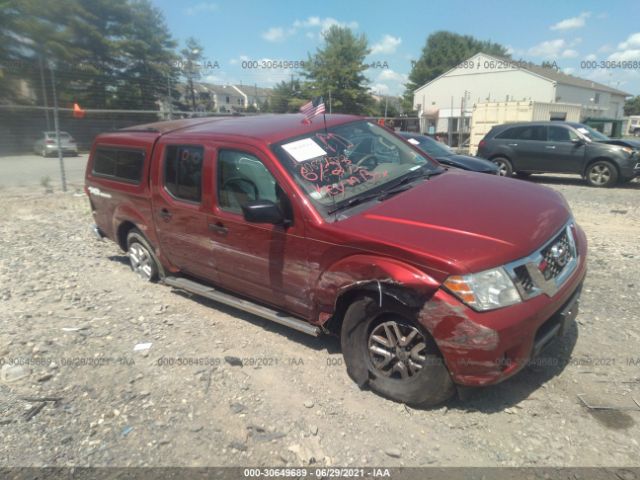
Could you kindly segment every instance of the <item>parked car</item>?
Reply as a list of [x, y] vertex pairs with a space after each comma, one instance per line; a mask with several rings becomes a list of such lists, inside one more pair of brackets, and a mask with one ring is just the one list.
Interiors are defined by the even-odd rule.
[[[39, 138], [35, 141], [33, 149], [35, 153], [39, 154], [44, 157], [58, 153], [58, 144], [55, 130], [42, 133]], [[78, 155], [78, 150], [76, 142], [69, 133], [61, 131], [60, 134], [60, 146], [64, 154]]]
[[499, 175], [508, 176], [515, 172], [521, 176], [526, 176], [533, 173], [573, 173], [581, 175], [591, 185], [597, 187], [612, 187], [619, 181], [628, 181], [640, 175], [640, 157], [637, 150], [627, 145], [621, 145], [587, 126], [575, 123], [553, 121], [549, 122], [531, 122], [506, 124], [493, 127], [479, 144], [477, 155], [492, 161], [499, 167]]
[[406, 138], [408, 142], [414, 145], [439, 162], [444, 165], [460, 169], [473, 171], [492, 174], [497, 174], [499, 168], [492, 162], [484, 159], [458, 154], [445, 145], [427, 136], [408, 132], [398, 132], [402, 137]]
[[348, 374], [358, 384], [392, 399], [414, 405], [431, 405], [449, 399], [457, 385], [480, 386], [501, 382], [524, 367], [529, 359], [573, 324], [586, 271], [587, 240], [561, 194], [543, 186], [453, 169], [447, 170], [388, 130], [354, 115], [326, 115], [326, 122], [304, 123], [302, 114], [246, 117], [206, 118], [155, 123], [98, 135], [92, 148], [86, 171], [86, 190], [95, 223], [94, 232], [117, 243], [127, 253], [132, 270], [148, 281], [160, 280], [167, 285], [227, 304], [311, 335], [338, 334]]

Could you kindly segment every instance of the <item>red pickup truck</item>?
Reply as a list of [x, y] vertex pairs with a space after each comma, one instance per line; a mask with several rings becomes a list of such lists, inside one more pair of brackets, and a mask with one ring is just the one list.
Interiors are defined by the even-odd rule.
[[144, 278], [216, 300], [312, 335], [339, 334], [348, 374], [360, 385], [392, 399], [414, 405], [434, 405], [452, 396], [456, 386], [480, 386], [500, 382], [518, 371], [551, 340], [561, 335], [577, 315], [579, 293], [586, 273], [587, 241], [561, 194], [528, 182], [445, 168], [389, 130], [356, 116], [330, 115], [309, 125], [301, 114], [191, 119], [148, 124], [99, 135], [93, 145], [86, 172], [86, 185], [98, 237], [111, 239], [127, 252], [133, 270]]

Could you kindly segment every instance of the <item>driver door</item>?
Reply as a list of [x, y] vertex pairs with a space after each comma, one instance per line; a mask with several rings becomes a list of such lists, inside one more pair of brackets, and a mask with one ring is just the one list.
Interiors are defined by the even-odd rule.
[[[214, 180], [215, 189], [213, 209], [208, 222], [209, 234], [214, 246], [219, 283], [224, 288], [306, 317], [311, 314], [308, 279], [313, 277], [309, 272], [302, 214], [294, 208], [284, 181], [278, 179], [267, 166], [269, 159], [258, 150], [248, 146], [228, 145], [219, 145], [217, 149]], [[277, 225], [250, 223], [245, 220], [242, 213], [242, 205], [257, 199], [270, 200], [277, 204], [291, 221], [291, 225]]]

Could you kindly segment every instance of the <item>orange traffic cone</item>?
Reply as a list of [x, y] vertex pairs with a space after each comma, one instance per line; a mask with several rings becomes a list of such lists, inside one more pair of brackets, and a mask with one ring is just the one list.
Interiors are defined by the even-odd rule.
[[84, 118], [86, 112], [76, 103], [74, 103], [73, 108], [73, 117], [76, 118]]

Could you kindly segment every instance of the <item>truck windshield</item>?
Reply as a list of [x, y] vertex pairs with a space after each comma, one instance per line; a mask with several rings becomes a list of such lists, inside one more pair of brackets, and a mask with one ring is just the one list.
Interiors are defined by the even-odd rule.
[[366, 121], [356, 121], [334, 127], [320, 130], [301, 136], [288, 139], [273, 146], [273, 150], [283, 165], [319, 210], [325, 214], [333, 212], [343, 206], [353, 205], [358, 198], [368, 198], [377, 193], [384, 196], [387, 187], [391, 188], [397, 186], [400, 180], [413, 178], [418, 173], [424, 176], [443, 172], [441, 167], [383, 128]]

